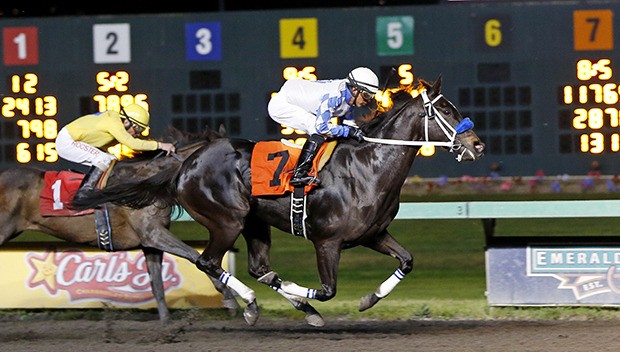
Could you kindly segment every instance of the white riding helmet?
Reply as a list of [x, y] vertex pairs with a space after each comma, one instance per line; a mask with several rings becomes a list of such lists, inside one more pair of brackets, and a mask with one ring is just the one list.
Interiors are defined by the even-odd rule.
[[379, 84], [377, 75], [373, 71], [366, 67], [359, 67], [352, 70], [348, 75], [348, 82], [350, 86], [357, 88], [360, 90], [368, 92], [374, 95], [378, 92]]

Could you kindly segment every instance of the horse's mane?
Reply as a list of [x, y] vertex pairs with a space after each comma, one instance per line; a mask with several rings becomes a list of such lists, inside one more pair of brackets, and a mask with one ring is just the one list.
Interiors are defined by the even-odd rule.
[[388, 102], [387, 107], [380, 102], [377, 107], [378, 115], [359, 126], [368, 133], [382, 125], [393, 112], [401, 110], [399, 109], [413, 100], [412, 92], [417, 90], [418, 91], [430, 87], [429, 83], [419, 78], [417, 85], [411, 85], [396, 87], [398, 88], [388, 89], [383, 93], [387, 95]]
[[[167, 140], [175, 144], [177, 150], [181, 150], [185, 148], [194, 146], [197, 144], [205, 144], [213, 140], [224, 137], [225, 131], [221, 127], [219, 131], [211, 130], [208, 126], [200, 133], [194, 133], [180, 130], [170, 125], [165, 132], [166, 137], [160, 138], [160, 141]], [[135, 152], [129, 156], [122, 156], [120, 160], [124, 162], [138, 162], [152, 159], [162, 153], [161, 149], [160, 150], [147, 151]]]

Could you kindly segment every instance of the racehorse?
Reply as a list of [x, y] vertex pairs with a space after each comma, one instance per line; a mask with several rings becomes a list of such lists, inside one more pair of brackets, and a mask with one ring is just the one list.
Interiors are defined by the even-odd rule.
[[[18, 168], [7, 169], [0, 172], [0, 241], [0, 246], [27, 230], [39, 231], [69, 242], [91, 245], [98, 248], [98, 237], [95, 230], [94, 214], [71, 216], [41, 216], [39, 196], [44, 186], [44, 170], [32, 167], [23, 166]], [[112, 205], [108, 207], [112, 236], [112, 246], [115, 251], [137, 249], [141, 249], [145, 256], [148, 272], [151, 279], [151, 288], [156, 302], [161, 323], [166, 325], [170, 320], [170, 314], [165, 299], [164, 285], [162, 279], [162, 269], [163, 251], [186, 259], [194, 263], [198, 260], [199, 254], [195, 249], [181, 241], [169, 231], [172, 208], [168, 206], [153, 205], [140, 209], [134, 209]], [[146, 152], [133, 158], [123, 159], [116, 163], [108, 180], [109, 185], [113, 185], [128, 179], [138, 179], [159, 171], [161, 166], [171, 161], [176, 162], [173, 158], [157, 157], [156, 152]], [[217, 290], [224, 295], [223, 303], [225, 307], [237, 310], [239, 306], [232, 291], [218, 280], [212, 279]], [[178, 155], [188, 155], [209, 140], [205, 132], [204, 142], [194, 143], [178, 148]]]
[[[322, 184], [307, 195], [306, 238], [314, 244], [321, 288], [311, 289], [281, 279], [270, 265], [271, 226], [292, 233], [290, 214], [291, 200], [290, 195], [261, 197], [252, 196], [251, 157], [257, 142], [243, 139], [215, 139], [192, 154], [183, 162], [138, 183], [127, 183], [101, 190], [76, 206], [86, 207], [108, 202], [140, 208], [159, 200], [171, 205], [181, 205], [194, 219], [209, 229], [210, 240], [196, 264], [199, 269], [220, 280], [236, 291], [246, 304], [244, 318], [248, 324], [254, 325], [259, 315], [254, 291], [221, 267], [222, 257], [234, 244], [240, 233], [244, 236], [248, 249], [248, 270], [251, 276], [277, 291], [298, 297], [328, 301], [336, 295], [338, 265], [342, 249], [363, 246], [398, 259], [399, 265], [395, 272], [372, 293], [362, 297], [359, 310], [363, 311], [373, 306], [392, 291], [401, 279], [413, 270], [413, 256], [388, 231], [388, 227], [398, 213], [401, 189], [419, 149], [426, 144], [439, 146], [455, 154], [458, 161], [473, 161], [483, 156], [485, 147], [472, 129], [474, 123], [462, 116], [453, 104], [441, 94], [441, 75], [433, 84], [420, 80], [418, 87], [420, 94], [414, 97], [410, 91], [402, 89], [391, 93], [392, 107], [359, 125], [367, 136], [362, 144], [353, 140], [340, 140], [331, 157], [318, 174]], [[316, 320], [307, 322], [313, 325], [322, 325], [322, 318], [315, 316]]]

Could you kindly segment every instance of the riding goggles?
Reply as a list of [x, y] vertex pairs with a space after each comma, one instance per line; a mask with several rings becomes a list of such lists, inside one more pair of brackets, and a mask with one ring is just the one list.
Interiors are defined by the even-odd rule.
[[138, 134], [142, 134], [146, 129], [145, 127], [141, 126], [134, 122], [130, 120], [131, 124], [132, 124], [131, 127], [133, 127], [135, 132]]
[[374, 97], [374, 94], [370, 92], [364, 90], [360, 90], [360, 94], [361, 94], [363, 99], [367, 102], [371, 101]]
[[146, 129], [148, 127], [143, 126], [136, 121], [131, 118], [125, 111], [123, 107], [122, 106], [120, 112], [123, 117], [130, 121], [131, 125], [130, 128], [133, 127], [135, 132], [138, 134], [142, 134]]

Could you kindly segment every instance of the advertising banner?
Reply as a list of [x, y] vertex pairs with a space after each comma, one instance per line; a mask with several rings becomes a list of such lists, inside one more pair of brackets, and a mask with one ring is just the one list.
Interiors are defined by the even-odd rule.
[[[144, 255], [141, 250], [131, 251], [106, 252], [93, 248], [60, 243], [43, 246], [12, 246], [5, 248], [0, 256], [0, 270], [3, 274], [3, 278], [0, 282], [0, 308], [134, 308], [156, 308], [152, 293]], [[211, 308], [222, 307], [222, 296], [214, 287], [209, 277], [188, 260], [165, 253], [163, 258], [162, 271], [166, 300], [170, 308], [187, 308], [196, 307]], [[223, 266], [228, 271], [230, 257], [235, 255], [229, 253], [224, 257]], [[204, 247], [197, 247], [201, 252]]]
[[531, 244], [524, 247], [488, 248], [486, 254], [487, 276], [487, 296], [489, 305], [564, 305], [609, 306], [620, 305], [620, 275], [617, 268], [620, 264], [620, 246], [594, 245], [590, 246], [542, 245]]

